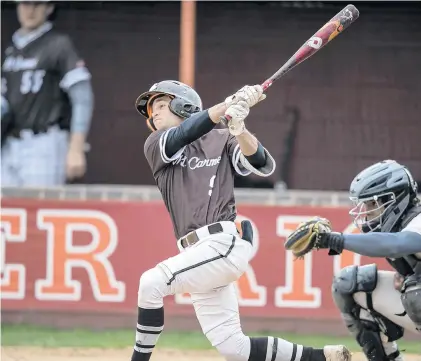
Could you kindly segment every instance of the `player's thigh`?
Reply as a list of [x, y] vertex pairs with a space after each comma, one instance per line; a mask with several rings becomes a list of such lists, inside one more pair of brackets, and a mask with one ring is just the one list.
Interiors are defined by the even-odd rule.
[[192, 293], [191, 297], [197, 318], [201, 326], [202, 330], [213, 346], [217, 346], [226, 340], [231, 336], [242, 332], [240, 321], [239, 309], [237, 295], [234, 282], [228, 285], [205, 293]]
[[[406, 314], [401, 301], [401, 293], [394, 288], [394, 272], [388, 271], [378, 271], [378, 277], [376, 289], [373, 291], [372, 296], [373, 306], [374, 310], [378, 312], [393, 322], [409, 331], [417, 332], [414, 324]], [[355, 301], [364, 308], [367, 308], [366, 293], [359, 292], [354, 295]]]
[[64, 132], [54, 128], [46, 133], [41, 133], [27, 139], [24, 146], [21, 151], [21, 175], [26, 186], [50, 186], [61, 185], [65, 183], [66, 156], [67, 154], [67, 139]]
[[[247, 242], [231, 235], [220, 235], [218, 244], [213, 240], [204, 240], [183, 252], [160, 263], [158, 266], [162, 268], [168, 277], [168, 283], [175, 293], [181, 293], [206, 292], [219, 287], [225, 286], [236, 280], [241, 276], [248, 261], [245, 255], [243, 263], [239, 262], [241, 257], [228, 258], [233, 254], [243, 251], [242, 245], [238, 244], [236, 249], [236, 242]], [[226, 245], [223, 245], [224, 241]]]

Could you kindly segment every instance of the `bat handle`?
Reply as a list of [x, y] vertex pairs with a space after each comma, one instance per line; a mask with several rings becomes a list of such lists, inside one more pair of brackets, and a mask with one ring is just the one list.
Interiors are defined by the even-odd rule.
[[227, 115], [224, 115], [220, 117], [220, 119], [221, 123], [222, 123], [226, 126], [227, 126], [229, 121], [231, 120], [231, 116]]
[[[269, 79], [262, 84], [261, 85], [263, 89], [264, 94], [265, 93], [269, 87], [273, 84], [273, 80]], [[225, 116], [221, 116], [220, 120], [224, 125], [228, 125], [228, 123], [231, 119], [232, 118], [228, 115], [223, 115]]]
[[273, 84], [273, 80], [269, 79], [267, 80], [262, 84], [261, 85], [263, 89], [264, 94], [265, 93], [269, 87]]

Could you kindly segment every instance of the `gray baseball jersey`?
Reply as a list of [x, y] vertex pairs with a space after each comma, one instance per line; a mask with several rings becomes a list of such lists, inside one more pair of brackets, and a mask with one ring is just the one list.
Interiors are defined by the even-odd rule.
[[196, 229], [215, 222], [224, 221], [234, 221], [236, 217], [236, 209], [234, 195], [234, 171], [241, 173], [244, 169], [240, 167], [238, 157], [240, 150], [235, 137], [231, 136], [227, 129], [213, 129], [209, 133], [179, 150], [175, 155], [170, 158], [165, 154], [165, 147], [168, 131], [160, 130], [152, 133], [145, 142], [144, 152], [171, 218], [177, 239]]
[[23, 38], [18, 36], [18, 31], [13, 37], [13, 44], [6, 49], [4, 62], [2, 68], [2, 94], [7, 99], [14, 118], [14, 126], [17, 130], [30, 129], [36, 132], [44, 131], [54, 125], [58, 125], [63, 129], [70, 129], [71, 107], [68, 96], [64, 91], [77, 82], [90, 79], [90, 74], [69, 37], [54, 30], [51, 24], [47, 22]]

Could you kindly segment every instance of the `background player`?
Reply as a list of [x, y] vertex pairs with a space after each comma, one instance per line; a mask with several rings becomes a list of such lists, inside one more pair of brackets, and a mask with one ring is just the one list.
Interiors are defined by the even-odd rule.
[[[242, 222], [242, 239], [235, 226], [236, 210], [234, 195], [234, 172], [244, 176], [253, 173], [264, 177], [272, 174], [275, 169], [275, 163], [271, 155], [245, 127], [244, 121], [249, 113], [249, 109], [265, 98], [261, 86], [246, 86], [223, 102], [203, 111], [200, 97], [193, 89], [184, 84], [174, 81], [162, 81], [137, 98], [136, 104], [138, 111], [148, 118], [147, 122], [153, 131], [146, 141], [144, 147], [145, 154], [172, 221], [180, 254], [166, 260], [141, 275], [138, 296], [138, 317], [136, 339], [132, 361], [144, 361], [149, 359], [164, 325], [163, 297], [179, 293], [190, 292], [197, 317], [204, 333], [213, 345], [229, 361], [301, 361], [350, 360], [349, 351], [343, 346], [327, 346], [323, 349], [302, 346], [274, 337], [255, 338], [244, 335], [240, 323], [238, 304], [234, 282], [243, 274], [251, 257], [252, 247], [252, 230], [250, 222]], [[232, 117], [226, 129], [214, 129], [224, 114]]]
[[90, 81], [91, 76], [84, 63], [77, 53], [69, 37], [54, 30], [52, 24], [48, 19], [55, 11], [54, 5], [47, 1], [18, 1], [17, 12], [21, 28], [12, 36], [12, 45], [6, 49], [2, 69], [2, 125], [7, 126], [2, 132], [2, 152], [1, 156], [2, 186], [51, 186], [65, 183], [66, 177], [71, 180], [82, 176], [86, 171], [85, 142], [90, 126], [93, 109], [93, 95]]
[[[385, 271], [378, 271], [376, 264], [346, 267], [335, 277], [332, 288], [333, 296], [348, 329], [355, 337], [369, 361], [379, 361], [402, 360], [395, 341], [401, 338], [405, 330], [421, 334], [421, 210], [420, 201], [417, 197], [417, 185], [408, 169], [402, 165], [392, 160], [384, 160], [365, 169], [355, 177], [350, 186], [350, 197], [356, 206], [350, 212], [363, 234], [344, 235], [340, 233], [329, 232], [316, 234], [317, 241], [313, 247], [331, 249], [330, 254], [339, 254], [344, 249], [363, 255], [373, 257], [385, 257], [397, 272]], [[298, 232], [294, 232], [287, 241], [287, 248], [291, 249], [299, 242]], [[315, 221], [323, 224], [326, 228], [326, 220]], [[305, 224], [298, 228], [303, 232]]]

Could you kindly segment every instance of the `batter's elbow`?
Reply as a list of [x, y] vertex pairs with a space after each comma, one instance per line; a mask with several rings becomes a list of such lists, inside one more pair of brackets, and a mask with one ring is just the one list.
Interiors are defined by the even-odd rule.
[[257, 168], [253, 167], [246, 158], [242, 155], [240, 157], [240, 161], [243, 166], [248, 170], [257, 175], [263, 177], [267, 177], [271, 176], [274, 172], [276, 168], [276, 163], [274, 159], [270, 153], [265, 149], [264, 149], [266, 157], [266, 162], [264, 166]]

